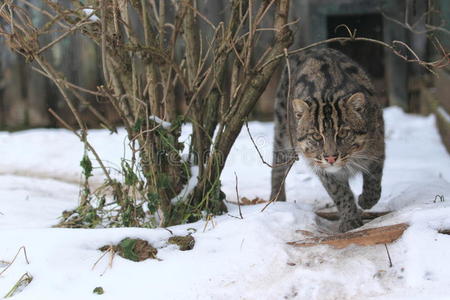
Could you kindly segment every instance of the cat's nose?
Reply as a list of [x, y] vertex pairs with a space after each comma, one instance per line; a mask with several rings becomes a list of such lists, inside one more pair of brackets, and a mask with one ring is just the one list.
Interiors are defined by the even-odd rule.
[[335, 155], [324, 155], [325, 160], [329, 163], [332, 164], [334, 164], [336, 162], [337, 158], [337, 154], [333, 154]]

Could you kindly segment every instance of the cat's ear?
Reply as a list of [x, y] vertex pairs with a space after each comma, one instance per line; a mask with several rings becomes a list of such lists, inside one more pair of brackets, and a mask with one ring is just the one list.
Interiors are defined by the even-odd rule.
[[299, 119], [302, 117], [304, 113], [308, 111], [309, 107], [307, 103], [302, 99], [296, 98], [297, 99], [293, 99], [292, 102], [294, 113], [297, 119]]
[[346, 105], [351, 108], [359, 112], [360, 111], [362, 111], [366, 103], [366, 98], [364, 94], [360, 92], [359, 92], [352, 94], [346, 101]]

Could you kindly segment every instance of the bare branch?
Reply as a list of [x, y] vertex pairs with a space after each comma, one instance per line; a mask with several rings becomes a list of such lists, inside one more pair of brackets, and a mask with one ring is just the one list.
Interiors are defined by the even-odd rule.
[[289, 161], [289, 165], [283, 177], [279, 188], [275, 197], [268, 202], [262, 209], [261, 212], [262, 212], [272, 203], [277, 201], [280, 195], [286, 179], [292, 167], [295, 162], [295, 159], [292, 159]]
[[91, 153], [92, 153], [99, 164], [104, 174], [107, 178], [109, 182], [113, 182], [108, 171], [104, 165], [103, 162], [93, 146], [88, 142], [85, 134], [83, 133], [79, 133], [71, 126], [66, 122], [55, 112], [50, 108], [47, 110], [66, 128], [74, 133], [86, 146]]
[[[435, 61], [428, 62], [418, 59], [418, 57], [411, 48], [401, 41], [394, 40], [391, 45], [381, 41], [369, 38], [359, 37], [354, 37], [353, 35], [349, 37], [340, 37], [332, 38], [314, 43], [304, 47], [294, 50], [288, 52], [288, 55], [292, 55], [297, 53], [302, 52], [315, 47], [326, 44], [336, 42], [360, 41], [369, 42], [380, 45], [391, 50], [395, 54], [403, 59], [408, 62], [412, 62], [417, 63], [422, 66], [426, 68], [431, 72], [434, 72], [428, 67], [435, 67], [442, 68], [446, 66], [450, 63], [450, 52], [445, 52], [441, 53], [442, 57]], [[403, 55], [397, 47], [399, 45], [405, 47], [408, 51], [416, 57], [415, 59], [408, 59], [407, 56]], [[274, 61], [284, 56], [284, 54], [280, 54], [272, 58], [271, 60], [267, 61], [258, 68], [259, 71]]]

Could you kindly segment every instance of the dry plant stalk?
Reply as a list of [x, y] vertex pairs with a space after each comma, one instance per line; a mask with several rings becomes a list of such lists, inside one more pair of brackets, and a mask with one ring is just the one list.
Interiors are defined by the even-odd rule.
[[5, 298], [9, 298], [15, 295], [21, 287], [22, 289], [25, 287], [33, 280], [33, 276], [31, 275], [27, 272], [22, 275], [9, 291], [4, 297]]
[[28, 265], [29, 263], [29, 262], [25, 246], [21, 246], [18, 250], [12, 261], [0, 272], [0, 276], [4, 274], [11, 266], [12, 265], [13, 265], [21, 251], [22, 249], [23, 251], [25, 260]]

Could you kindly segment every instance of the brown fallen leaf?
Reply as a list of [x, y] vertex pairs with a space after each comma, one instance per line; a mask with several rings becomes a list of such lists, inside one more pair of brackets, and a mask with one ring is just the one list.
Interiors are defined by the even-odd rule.
[[254, 205], [263, 203], [267, 203], [267, 201], [262, 199], [258, 197], [255, 197], [255, 198], [251, 200], [245, 197], [242, 197], [240, 200], [240, 204], [243, 205]]

